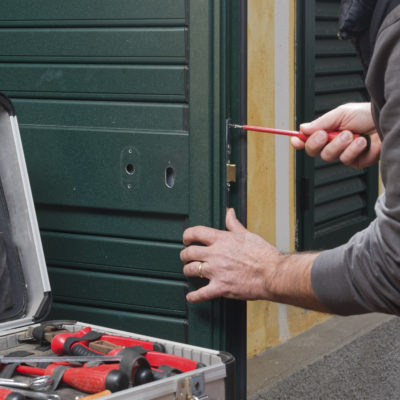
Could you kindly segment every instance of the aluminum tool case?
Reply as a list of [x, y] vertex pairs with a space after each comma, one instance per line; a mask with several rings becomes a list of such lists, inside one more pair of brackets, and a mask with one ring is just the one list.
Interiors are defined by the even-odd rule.
[[[18, 340], [28, 328], [39, 325], [45, 318], [51, 308], [51, 290], [38, 226], [20, 137], [18, 124], [13, 105], [8, 98], [0, 94], [0, 247], [0, 355], [7, 355], [19, 351], [31, 352], [35, 355], [48, 355], [50, 351], [39, 347], [37, 343], [22, 343]], [[114, 393], [101, 398], [108, 399], [149, 399], [168, 400], [175, 399], [186, 400], [193, 399], [228, 400], [233, 398], [233, 357], [229, 354], [179, 343], [73, 321], [65, 321], [66, 326], [73, 331], [89, 326], [98, 331], [157, 342], [164, 345], [168, 353], [192, 359], [206, 366], [195, 370]], [[58, 390], [62, 400], [73, 399], [84, 394], [68, 388], [62, 388]]]

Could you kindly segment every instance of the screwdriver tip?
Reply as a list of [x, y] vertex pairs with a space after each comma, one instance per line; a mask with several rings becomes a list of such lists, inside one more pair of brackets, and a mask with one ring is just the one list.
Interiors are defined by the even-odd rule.
[[229, 124], [230, 127], [235, 128], [242, 129], [243, 127], [243, 125], [235, 124]]

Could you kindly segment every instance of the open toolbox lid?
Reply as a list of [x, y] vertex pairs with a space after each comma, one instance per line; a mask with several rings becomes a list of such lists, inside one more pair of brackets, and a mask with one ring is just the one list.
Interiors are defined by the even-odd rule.
[[11, 101], [4, 95], [0, 93], [0, 331], [25, 326], [45, 318], [51, 306], [51, 292], [34, 205], [15, 110]]

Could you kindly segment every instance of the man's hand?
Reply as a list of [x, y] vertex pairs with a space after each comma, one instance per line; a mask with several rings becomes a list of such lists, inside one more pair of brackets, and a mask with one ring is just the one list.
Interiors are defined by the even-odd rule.
[[[236, 219], [233, 209], [227, 211], [226, 224], [228, 231], [222, 231], [202, 226], [190, 228], [185, 231], [183, 237], [183, 242], [188, 247], [181, 252], [181, 259], [185, 265], [184, 274], [189, 277], [197, 277], [201, 275], [210, 280], [208, 285], [187, 295], [188, 302], [198, 302], [219, 297], [226, 297], [236, 299], [260, 299], [268, 296], [266, 281], [273, 279], [274, 268], [265, 268], [269, 264], [274, 265], [279, 263], [281, 255], [276, 249], [257, 235], [251, 233]], [[207, 246], [190, 245], [193, 243], [201, 243]], [[198, 269], [201, 262], [201, 270]]]
[[[300, 125], [300, 130], [307, 135], [311, 135], [306, 144], [297, 138], [292, 138], [291, 143], [298, 150], [305, 148], [307, 154], [313, 157], [320, 155], [323, 160], [329, 162], [340, 160], [344, 165], [359, 169], [367, 167], [375, 163], [379, 160], [381, 145], [380, 139], [375, 129], [374, 121], [372, 119], [370, 103], [349, 103], [338, 107], [315, 120], [310, 123]], [[364, 137], [353, 140], [353, 133], [360, 133], [370, 135], [371, 144], [369, 150], [366, 152], [367, 142]], [[332, 142], [328, 143], [327, 131], [343, 131]]]
[[[250, 232], [237, 220], [233, 208], [227, 211], [226, 222], [227, 232], [201, 226], [189, 228], [184, 232], [183, 241], [187, 247], [181, 252], [181, 259], [185, 265], [184, 274], [189, 277], [203, 277], [209, 280], [208, 285], [188, 294], [186, 299], [190, 302], [195, 303], [219, 297], [243, 300], [269, 300], [281, 302], [321, 311], [327, 311], [325, 307], [316, 299], [311, 286], [311, 266], [318, 253], [309, 253], [289, 255], [282, 254], [274, 247], [257, 235]], [[197, 245], [192, 243], [199, 243], [205, 246]]]

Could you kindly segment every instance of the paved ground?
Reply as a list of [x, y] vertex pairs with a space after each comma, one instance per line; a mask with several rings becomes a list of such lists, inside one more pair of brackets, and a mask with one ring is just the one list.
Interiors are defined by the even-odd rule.
[[393, 400], [400, 399], [400, 319], [379, 314], [343, 318], [337, 317], [317, 326], [282, 345], [273, 348], [250, 360], [248, 364], [248, 400], [266, 399], [271, 400], [283, 399], [294, 400], [332, 399]]

